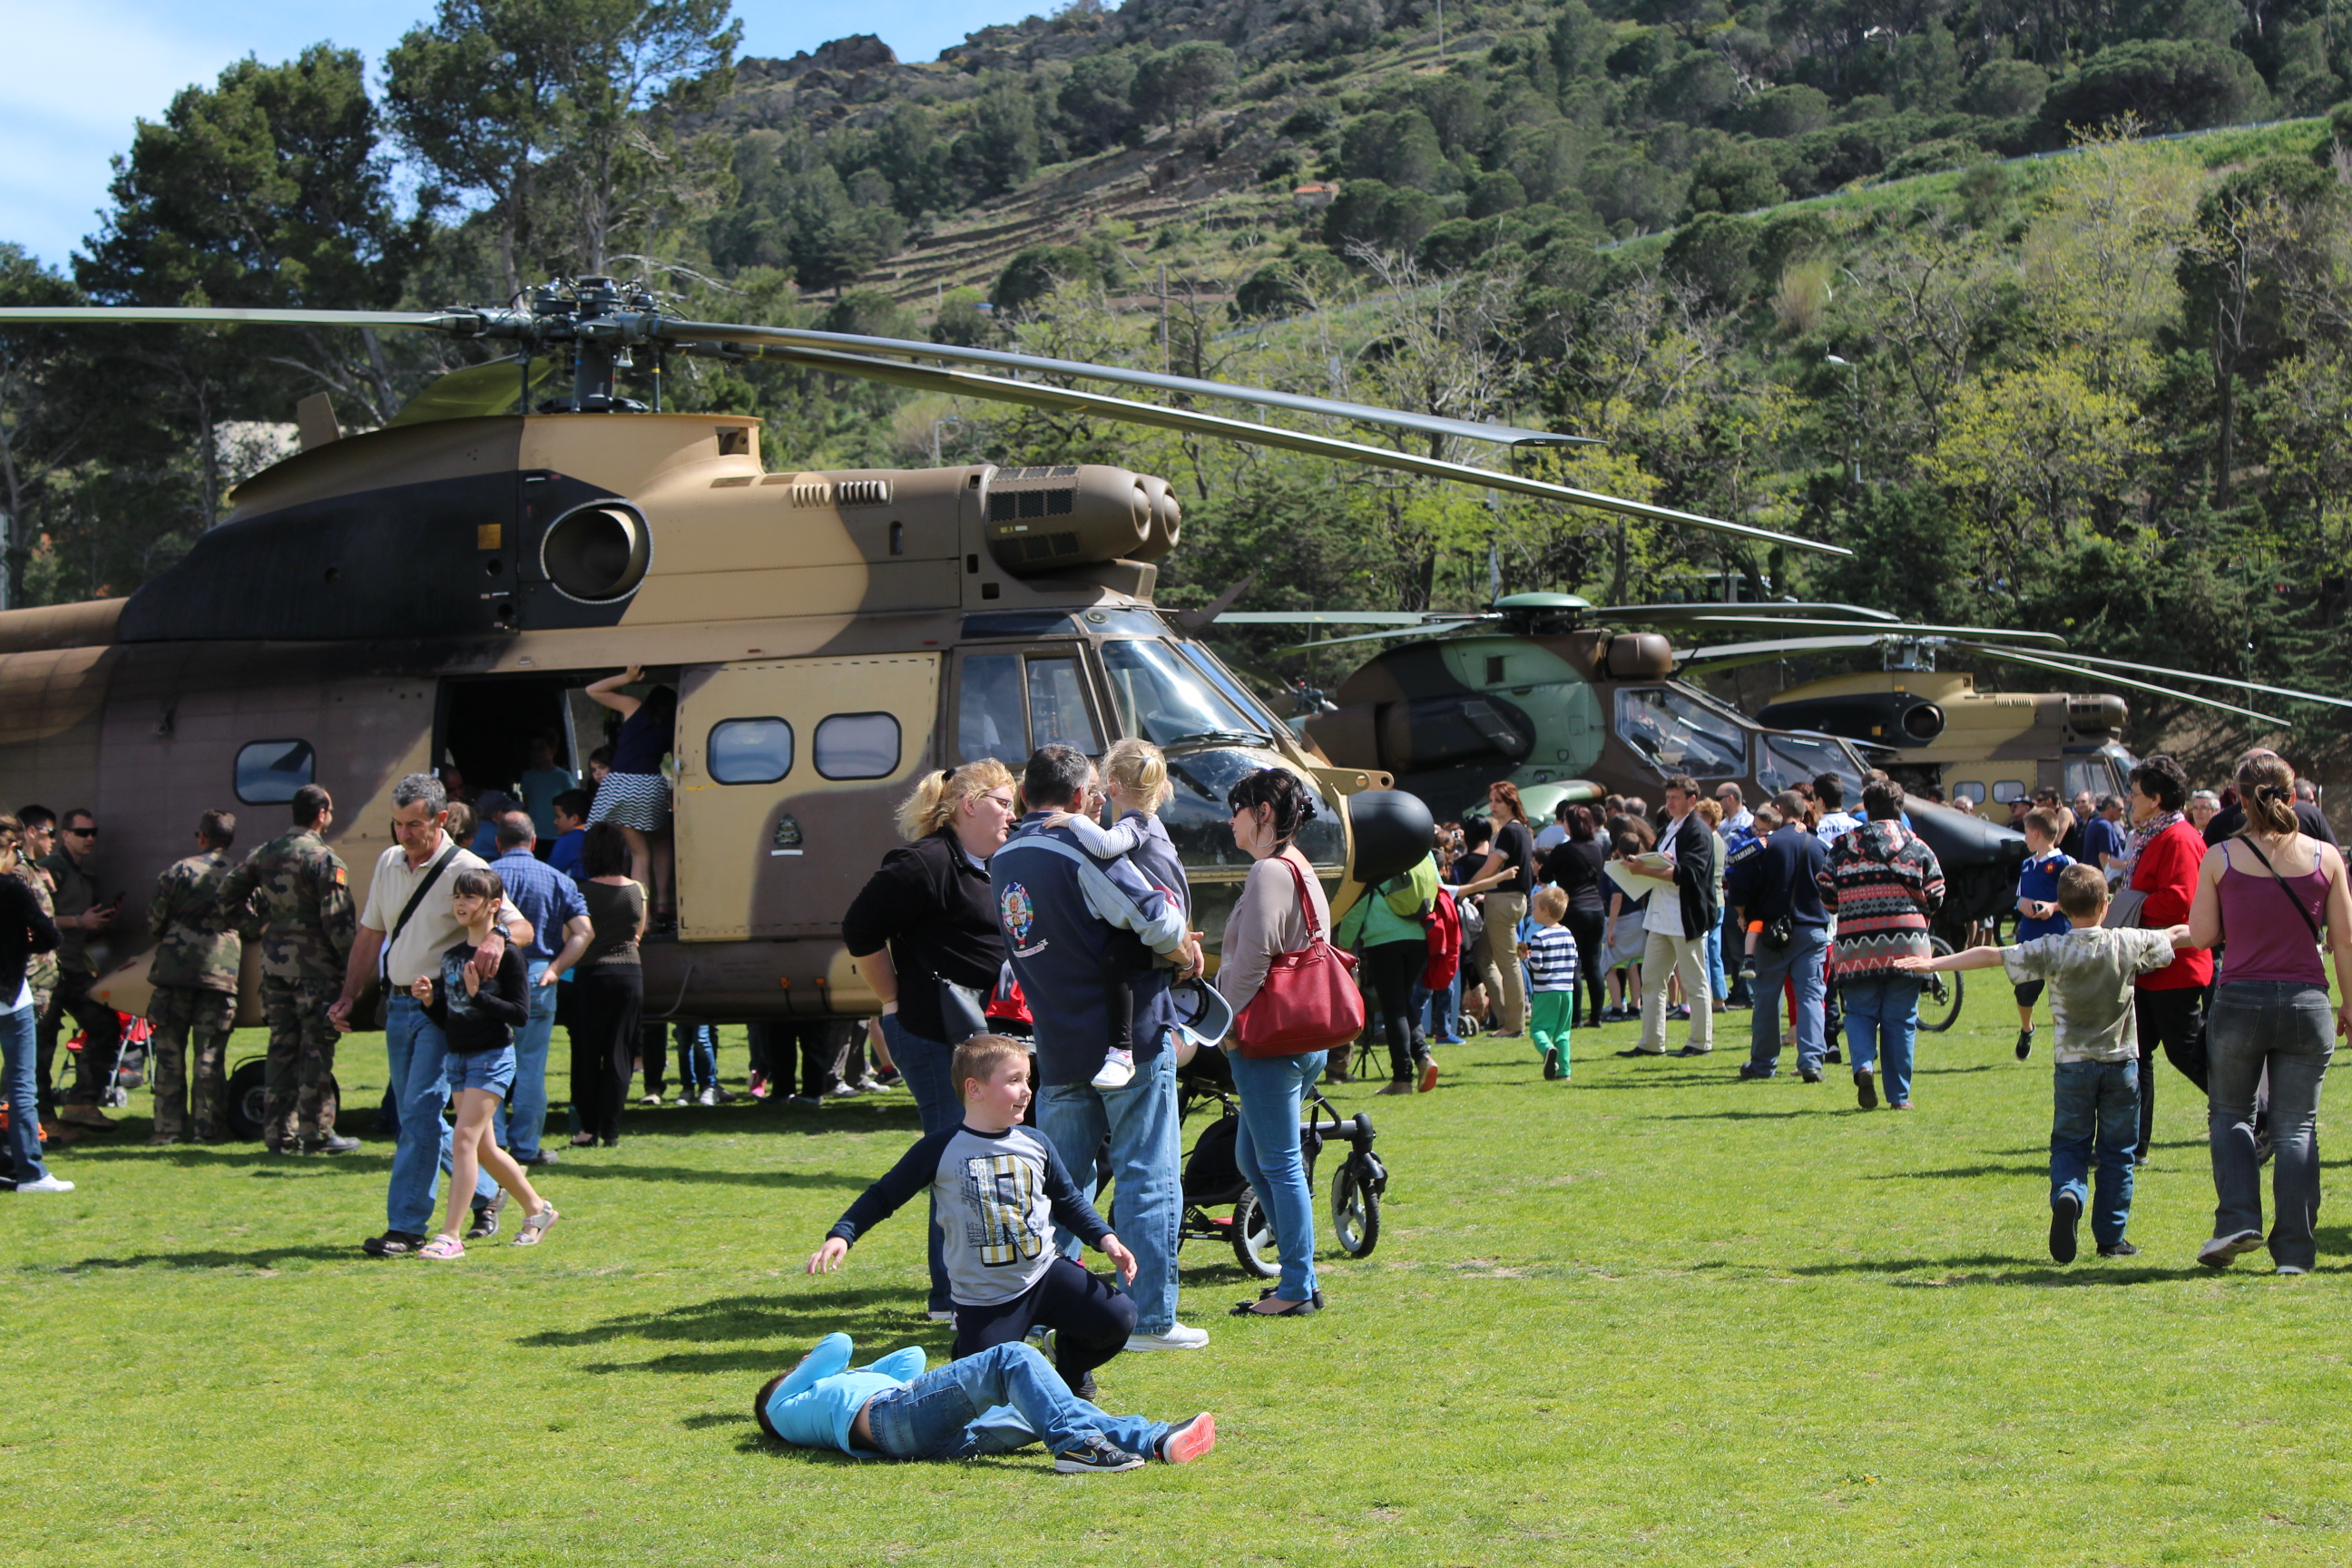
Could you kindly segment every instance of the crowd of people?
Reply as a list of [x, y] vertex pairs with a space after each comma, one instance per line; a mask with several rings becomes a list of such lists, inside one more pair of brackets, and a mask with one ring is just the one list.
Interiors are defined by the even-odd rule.
[[[2326, 1065], [2352, 1013], [2330, 1001], [2322, 950], [2352, 995], [2352, 889], [2311, 784], [2258, 749], [2220, 791], [2197, 791], [2169, 757], [2135, 766], [2128, 801], [2041, 794], [2010, 804], [2029, 849], [2015, 889], [2012, 939], [1933, 951], [1946, 880], [1896, 780], [1871, 774], [1853, 815], [1835, 774], [1748, 806], [1738, 785], [1667, 776], [1657, 810], [1634, 796], [1562, 805], [1539, 831], [1510, 782], [1492, 785], [1484, 815], [1440, 826], [1423, 859], [1363, 892], [1339, 925], [1297, 840], [1317, 803], [1297, 774], [1267, 768], [1231, 790], [1231, 836], [1251, 867], [1220, 937], [1218, 1069], [1239, 1107], [1234, 1154], [1276, 1237], [1279, 1279], [1234, 1316], [1304, 1316], [1324, 1310], [1298, 1118], [1318, 1081], [1346, 1079], [1358, 1017], [1387, 1049], [1390, 1095], [1435, 1090], [1439, 1048], [1476, 1035], [1528, 1041], [1548, 1080], [1571, 1079], [1575, 1028], [1639, 1021], [1632, 1058], [1710, 1054], [1718, 1014], [1751, 1012], [1743, 1080], [1847, 1068], [1860, 1110], [1911, 1110], [1920, 985], [1937, 972], [2001, 967], [2012, 985], [2023, 1061], [2052, 1016], [2051, 1256], [2071, 1262], [2085, 1213], [2101, 1256], [2126, 1258], [2134, 1167], [2147, 1159], [2159, 1056], [2206, 1096], [2217, 1223], [2198, 1260], [2217, 1268], [2265, 1244], [2281, 1273], [2310, 1269], [2320, 1183], [2314, 1130]], [[849, 1372], [827, 1350], [761, 1392], [761, 1425], [786, 1437], [864, 1390], [831, 1446], [901, 1454], [979, 1452], [1044, 1437], [1063, 1469], [1119, 1468], [1206, 1449], [1209, 1417], [1174, 1428], [1099, 1411], [1093, 1372], [1116, 1354], [1203, 1348], [1209, 1333], [1177, 1319], [1176, 1247], [1182, 1204], [1177, 1075], [1203, 1043], [1177, 1002], [1208, 985], [1185, 870], [1156, 814], [1170, 794], [1164, 757], [1126, 740], [1101, 759], [1048, 744], [1014, 773], [992, 759], [924, 777], [899, 813], [902, 838], [845, 914], [845, 942], [883, 1006], [866, 1038], [832, 1021], [754, 1026], [755, 1081], [777, 1103], [878, 1088], [859, 1058], [912, 1091], [923, 1137], [840, 1218], [807, 1266], [835, 1269], [863, 1234], [920, 1194], [929, 1212], [928, 1310], [956, 1326], [955, 1369]], [[561, 1216], [530, 1173], [548, 1164], [546, 1065], [558, 1022], [571, 1034], [573, 1147], [615, 1143], [635, 1072], [659, 1102], [665, 1029], [645, 1017], [639, 945], [675, 919], [666, 792], [652, 790], [676, 703], [617, 694], [593, 693], [624, 712], [620, 743], [579, 782], [538, 747], [517, 797], [452, 798], [447, 777], [413, 773], [393, 789], [394, 837], [355, 908], [322, 787], [294, 795], [289, 830], [237, 861], [235, 815], [210, 810], [149, 901], [153, 1144], [226, 1139], [225, 1058], [244, 942], [261, 942], [261, 1002], [269, 1027], [264, 1143], [274, 1153], [344, 1153], [331, 1072], [341, 1034], [382, 1027], [391, 1085], [377, 1119], [395, 1137], [384, 1227], [367, 1253], [455, 1259], [520, 1202], [518, 1245], [536, 1245]], [[92, 997], [88, 940], [120, 918], [88, 872], [97, 817], [33, 805], [0, 825], [0, 1043], [6, 1048], [7, 1178], [18, 1193], [68, 1192], [43, 1151], [115, 1128], [100, 1106], [122, 1020]], [[1363, 1005], [1344, 1035], [1260, 1050], [1265, 998], [1326, 942], [1360, 953]], [[958, 1421], [886, 1436], [876, 1416], [940, 1378], [977, 1403]], [[681, 1098], [716, 1103], [709, 1030], [677, 1026]], [[65, 1023], [82, 1026], [68, 1084], [51, 1082]], [[1118, 1231], [1093, 1207], [1103, 1181], [1116, 1184]], [[1051, 1389], [1030, 1340], [1052, 1332]], [[1115, 1279], [1079, 1265], [1087, 1245], [1112, 1261]], [[2267, 1235], [2259, 1172], [2275, 1163]]]

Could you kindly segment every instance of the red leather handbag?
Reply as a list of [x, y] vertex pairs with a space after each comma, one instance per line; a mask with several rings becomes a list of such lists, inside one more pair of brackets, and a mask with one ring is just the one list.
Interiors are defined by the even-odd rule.
[[1303, 948], [1275, 957], [1258, 991], [1235, 1019], [1234, 1031], [1241, 1056], [1252, 1058], [1276, 1058], [1338, 1048], [1353, 1041], [1364, 1027], [1365, 1009], [1353, 978], [1355, 956], [1333, 947], [1318, 927], [1303, 871], [1286, 857], [1283, 862], [1296, 879], [1309, 941]]

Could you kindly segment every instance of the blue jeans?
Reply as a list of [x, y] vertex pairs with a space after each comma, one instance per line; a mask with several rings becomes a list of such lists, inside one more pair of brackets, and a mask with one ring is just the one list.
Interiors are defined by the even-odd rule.
[[[1126, 1291], [1137, 1304], [1137, 1333], [1161, 1334], [1175, 1323], [1181, 1157], [1176, 1101], [1174, 1051], [1164, 1046], [1139, 1064], [1135, 1078], [1124, 1088], [1103, 1091], [1086, 1082], [1045, 1086], [1037, 1113], [1039, 1129], [1055, 1149], [1083, 1195], [1092, 1197], [1097, 1152], [1108, 1132], [1118, 1213], [1114, 1229], [1137, 1258], [1137, 1276]], [[1075, 1237], [1063, 1243], [1066, 1256], [1078, 1256]]]
[[1852, 1068], [1858, 1072], [1876, 1066], [1885, 1081], [1885, 1097], [1892, 1105], [1909, 1102], [1917, 1019], [1917, 999], [1924, 982], [1907, 973], [1851, 975], [1839, 981]]
[[1706, 958], [1710, 982], [1712, 998], [1718, 1000], [1728, 999], [1728, 992], [1723, 955], [1724, 950], [1722, 923], [1718, 922], [1707, 931], [1706, 944]]
[[41, 1160], [38, 1136], [37, 1010], [31, 1005], [0, 1015], [0, 1061], [5, 1061], [5, 1095], [9, 1114], [6, 1151], [10, 1165], [6, 1177], [13, 1182], [29, 1183], [40, 1180], [48, 1173]]
[[1254, 1059], [1229, 1052], [1228, 1062], [1237, 1091], [1240, 1117], [1234, 1146], [1235, 1162], [1271, 1220], [1276, 1237], [1281, 1273], [1274, 1292], [1280, 1300], [1309, 1300], [1318, 1288], [1313, 1261], [1315, 1243], [1313, 1204], [1301, 1153], [1300, 1120], [1305, 1095], [1325, 1069], [1326, 1052]]
[[[2052, 1202], [2067, 1194], [2090, 1213], [2095, 1241], [2103, 1247], [2124, 1239], [2134, 1186], [2133, 1152], [2138, 1134], [2139, 1105], [2137, 1062], [2062, 1062], [2056, 1065], [2050, 1169]], [[2095, 1205], [2087, 1180], [2095, 1160], [2097, 1182]]]
[[539, 984], [549, 962], [534, 959], [528, 962], [530, 1017], [515, 1038], [515, 1078], [507, 1100], [494, 1111], [493, 1131], [496, 1142], [519, 1161], [537, 1156], [547, 1114], [546, 1068], [557, 1010], [558, 986]]
[[[387, 1196], [387, 1229], [419, 1235], [431, 1231], [440, 1172], [449, 1170], [454, 1133], [442, 1115], [451, 1097], [444, 1068], [448, 1047], [442, 1030], [412, 997], [401, 994], [387, 1000], [385, 1036], [392, 1084], [399, 1086], [397, 1137]], [[486, 1172], [478, 1172], [477, 1197], [488, 1198], [499, 1189]]]
[[2254, 1124], [2257, 1087], [2268, 1068], [2270, 1129], [2274, 1143], [2270, 1253], [2275, 1264], [2310, 1268], [2315, 1262], [2315, 1222], [2322, 1194], [2315, 1121], [2324, 1079], [2335, 1047], [2334, 1015], [2326, 987], [2287, 982], [2231, 982], [2224, 973], [2208, 1016], [2209, 1083], [2209, 1136], [2217, 1204], [2213, 1236], [2225, 1237], [2263, 1228], [2263, 1208]]
[[1794, 1029], [1799, 1069], [1819, 1071], [1826, 1049], [1823, 961], [1828, 944], [1826, 927], [1798, 925], [1787, 946], [1778, 951], [1759, 941], [1757, 955], [1758, 974], [1753, 986], [1754, 1009], [1751, 1017], [1751, 1065], [1769, 1068], [1777, 1066], [1781, 1037], [1781, 999], [1784, 982], [1793, 981], [1797, 1005]]
[[677, 1053], [681, 1093], [690, 1095], [707, 1088], [716, 1089], [716, 1031], [713, 1026], [680, 1024], [674, 1026], [674, 1034]]
[[1049, 1450], [1059, 1455], [1097, 1436], [1131, 1453], [1153, 1458], [1170, 1426], [1140, 1416], [1114, 1416], [1070, 1394], [1066, 1384], [1040, 1352], [1027, 1343], [1014, 1341], [950, 1363], [876, 1396], [866, 1406], [867, 1422], [881, 1454], [898, 1459], [961, 1459], [1017, 1450], [1042, 1438]]
[[[884, 1039], [894, 1062], [913, 1096], [923, 1131], [929, 1134], [960, 1123], [963, 1109], [948, 1075], [953, 1049], [942, 1043], [914, 1035], [900, 1024], [898, 1014], [887, 1014], [880, 1018]], [[940, 1234], [934, 1198], [927, 1228], [929, 1284], [927, 1308], [934, 1311], [951, 1311], [953, 1303], [942, 1256]], [[1090, 1152], [1087, 1168], [1093, 1168]]]

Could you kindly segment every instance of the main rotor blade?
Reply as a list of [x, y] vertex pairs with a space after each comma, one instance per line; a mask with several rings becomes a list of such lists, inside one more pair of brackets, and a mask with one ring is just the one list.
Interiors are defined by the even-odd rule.
[[[1777, 618], [1772, 624], [1845, 630], [1877, 632], [1884, 640], [1928, 639], [1958, 636], [1991, 637], [2055, 643], [2063, 647], [2065, 639], [2060, 635], [2003, 628], [1928, 626], [1904, 623], [1887, 624], [1796, 617]], [[1711, 615], [1690, 617], [1697, 621], [1720, 624], [1742, 624], [1748, 617], [1733, 615]]]
[[1675, 668], [1679, 674], [1700, 668], [1725, 668], [1773, 660], [1795, 653], [1878, 647], [1883, 639], [1874, 637], [1824, 637], [1780, 639], [1696, 648], [1676, 656]]
[[1397, 628], [1323, 639], [1286, 647], [1276, 651], [1286, 653], [1305, 651], [1359, 642], [1423, 637], [1433, 637], [1477, 624], [1470, 620], [1413, 627]]
[[1012, 352], [791, 328], [758, 328], [660, 319], [655, 334], [667, 341], [734, 343], [758, 342], [866, 354], [879, 353], [1061, 374], [1186, 395], [1239, 401], [1447, 437], [1513, 446], [1602, 445], [1595, 438], [1418, 414], [1309, 395]]
[[2126, 669], [2196, 681], [2224, 685], [2301, 700], [2352, 709], [2352, 700], [2234, 679], [2090, 656], [2071, 652], [2065, 656], [2074, 662], [2098, 667]]
[[1222, 437], [1246, 444], [1274, 447], [1610, 511], [1643, 520], [1692, 526], [1839, 555], [1852, 555], [1849, 550], [1797, 536], [1474, 467], [1249, 421], [1129, 401], [1100, 395], [985, 376], [968, 371], [918, 366], [825, 351], [742, 343], [745, 352], [867, 379], [952, 395], [961, 394], [1071, 413], [1093, 414], [1122, 422]]
[[1655, 604], [1596, 606], [1581, 612], [1586, 616], [1661, 620], [1716, 617], [1729, 620], [1749, 618], [1777, 622], [1784, 617], [1817, 612], [1832, 612], [1858, 618], [1899, 625], [1901, 617], [1884, 611], [1845, 604], [1762, 601], [1748, 603], [1712, 603]]
[[1218, 617], [1221, 625], [1355, 625], [1418, 627], [1486, 618], [1478, 613], [1400, 612], [1232, 612]]
[[98, 307], [0, 307], [0, 327], [12, 323], [37, 324], [260, 324], [398, 328], [457, 331], [464, 322], [477, 319], [465, 313], [271, 309], [101, 306]]
[[2181, 700], [2192, 702], [2292, 729], [2291, 720], [2161, 686], [2011, 649], [1980, 645], [1963, 645], [1990, 657], [2081, 678], [2092, 682], [2121, 685]]

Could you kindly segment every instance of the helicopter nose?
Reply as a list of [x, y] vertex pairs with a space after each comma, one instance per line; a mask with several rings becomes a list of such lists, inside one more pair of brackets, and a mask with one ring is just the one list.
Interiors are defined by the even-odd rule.
[[1349, 871], [1349, 879], [1368, 885], [1408, 870], [1431, 852], [1434, 823], [1430, 808], [1417, 795], [1393, 789], [1364, 791], [1346, 796], [1343, 803], [1351, 826], [1352, 849]]

